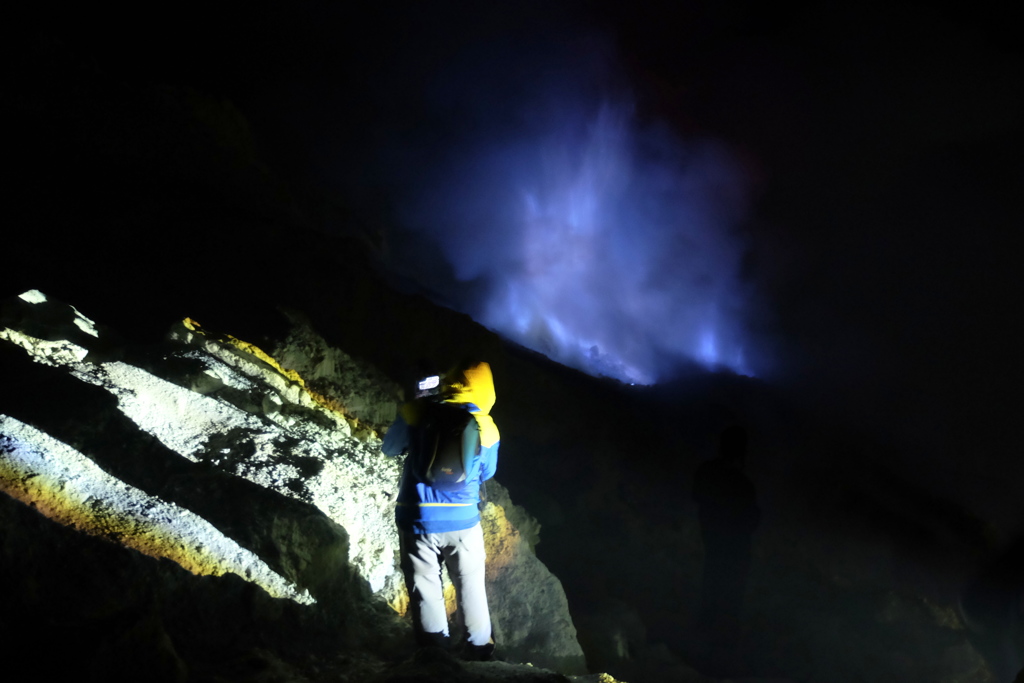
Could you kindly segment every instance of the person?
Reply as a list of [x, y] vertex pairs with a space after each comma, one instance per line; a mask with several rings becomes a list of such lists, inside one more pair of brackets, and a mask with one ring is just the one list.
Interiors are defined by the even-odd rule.
[[760, 520], [754, 485], [743, 472], [747, 446], [747, 432], [739, 426], [730, 426], [720, 434], [718, 456], [701, 464], [695, 473], [693, 495], [698, 507], [698, 518], [705, 552], [701, 599], [697, 622], [716, 657], [727, 657], [739, 639], [740, 615], [751, 558], [752, 535]]
[[[491, 368], [486, 362], [465, 362], [446, 375], [440, 384], [440, 397], [420, 396], [403, 406], [398, 417], [387, 433], [381, 447], [388, 457], [410, 452], [405, 461], [396, 507], [396, 519], [400, 540], [401, 567], [405, 579], [418, 645], [449, 649], [451, 641], [444, 598], [441, 571], [444, 564], [454, 585], [464, 629], [461, 654], [466, 659], [485, 660], [493, 658], [494, 643], [485, 586], [485, 550], [478, 506], [482, 482], [494, 477], [497, 465], [499, 432], [489, 413], [496, 401]], [[472, 418], [465, 429], [479, 429], [479, 454], [469, 469], [463, 486], [455, 490], [442, 490], [422, 480], [415, 472], [416, 444], [423, 442], [419, 433], [429, 402], [439, 399], [468, 411]]]

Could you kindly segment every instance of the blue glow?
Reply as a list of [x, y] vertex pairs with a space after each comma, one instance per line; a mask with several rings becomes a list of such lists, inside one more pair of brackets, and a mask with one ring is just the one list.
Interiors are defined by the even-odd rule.
[[719, 359], [714, 331], [707, 328], [701, 336], [699, 355], [700, 360], [707, 365], [712, 366], [718, 363]]
[[469, 302], [462, 308], [485, 325], [568, 366], [634, 383], [653, 383], [688, 364], [754, 374], [744, 361], [744, 321], [748, 297], [738, 274], [744, 245], [736, 230], [746, 211], [746, 182], [738, 163], [723, 144], [709, 139], [683, 140], [663, 124], [638, 124], [629, 98], [613, 99], [574, 87], [548, 88], [532, 102], [504, 103], [518, 121], [512, 126], [496, 112], [500, 124], [474, 123], [473, 133], [444, 151], [449, 162], [431, 171], [432, 180], [407, 207], [406, 223], [435, 237], [451, 259], [457, 278], [486, 285], [486, 300]]

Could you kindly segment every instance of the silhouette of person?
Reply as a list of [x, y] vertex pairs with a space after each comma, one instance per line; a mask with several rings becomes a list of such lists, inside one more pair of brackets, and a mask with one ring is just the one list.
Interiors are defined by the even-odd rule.
[[713, 654], [726, 655], [734, 649], [739, 639], [741, 609], [751, 562], [752, 535], [760, 520], [754, 485], [743, 472], [747, 447], [747, 432], [739, 426], [730, 426], [721, 433], [717, 456], [701, 464], [695, 473], [693, 495], [698, 507], [698, 515], [705, 554], [703, 570], [701, 598], [697, 624]]
[[1024, 593], [1024, 536], [1019, 536], [992, 561], [988, 563], [962, 591], [960, 601], [960, 612], [967, 627], [971, 641], [988, 662], [997, 683], [1024, 681]]

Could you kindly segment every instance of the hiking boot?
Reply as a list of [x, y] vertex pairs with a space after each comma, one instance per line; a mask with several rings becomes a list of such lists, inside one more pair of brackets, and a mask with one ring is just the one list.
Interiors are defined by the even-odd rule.
[[495, 644], [493, 640], [483, 645], [476, 645], [466, 642], [461, 649], [460, 656], [464, 661], [494, 661]]

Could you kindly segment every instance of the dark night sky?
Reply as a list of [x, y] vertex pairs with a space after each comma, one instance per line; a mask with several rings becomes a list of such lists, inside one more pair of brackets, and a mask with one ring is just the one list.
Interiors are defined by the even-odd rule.
[[607, 45], [617, 66], [607, 78], [631, 91], [639, 119], [663, 119], [682, 136], [713, 136], [733, 148], [751, 178], [752, 207], [742, 227], [748, 244], [742, 276], [758, 294], [752, 332], [776, 358], [770, 380], [793, 388], [811, 403], [886, 434], [925, 455], [919, 463], [939, 480], [954, 482], [965, 468], [998, 472], [999, 492], [1024, 475], [1016, 426], [1024, 382], [1018, 337], [1024, 186], [1022, 123], [1024, 60], [1009, 10], [982, 3], [947, 11], [921, 6], [858, 3], [614, 2], [388, 3], [355, 11], [345, 3], [275, 3], [275, 10], [240, 2], [140, 4], [128, 11], [40, 7], [28, 26], [59, 36], [126, 83], [179, 83], [233, 101], [249, 119], [262, 157], [275, 172], [335, 194], [365, 216], [388, 219], [402, 174], [383, 173], [395, 148], [419, 153], [406, 174], [423, 172], [447, 141], [472, 132], [472, 116], [437, 105], [437, 78], [453, 65], [478, 57], [495, 71], [480, 90], [481, 100], [508, 93], [544, 69], [537, 64], [554, 45], [571, 55]]

